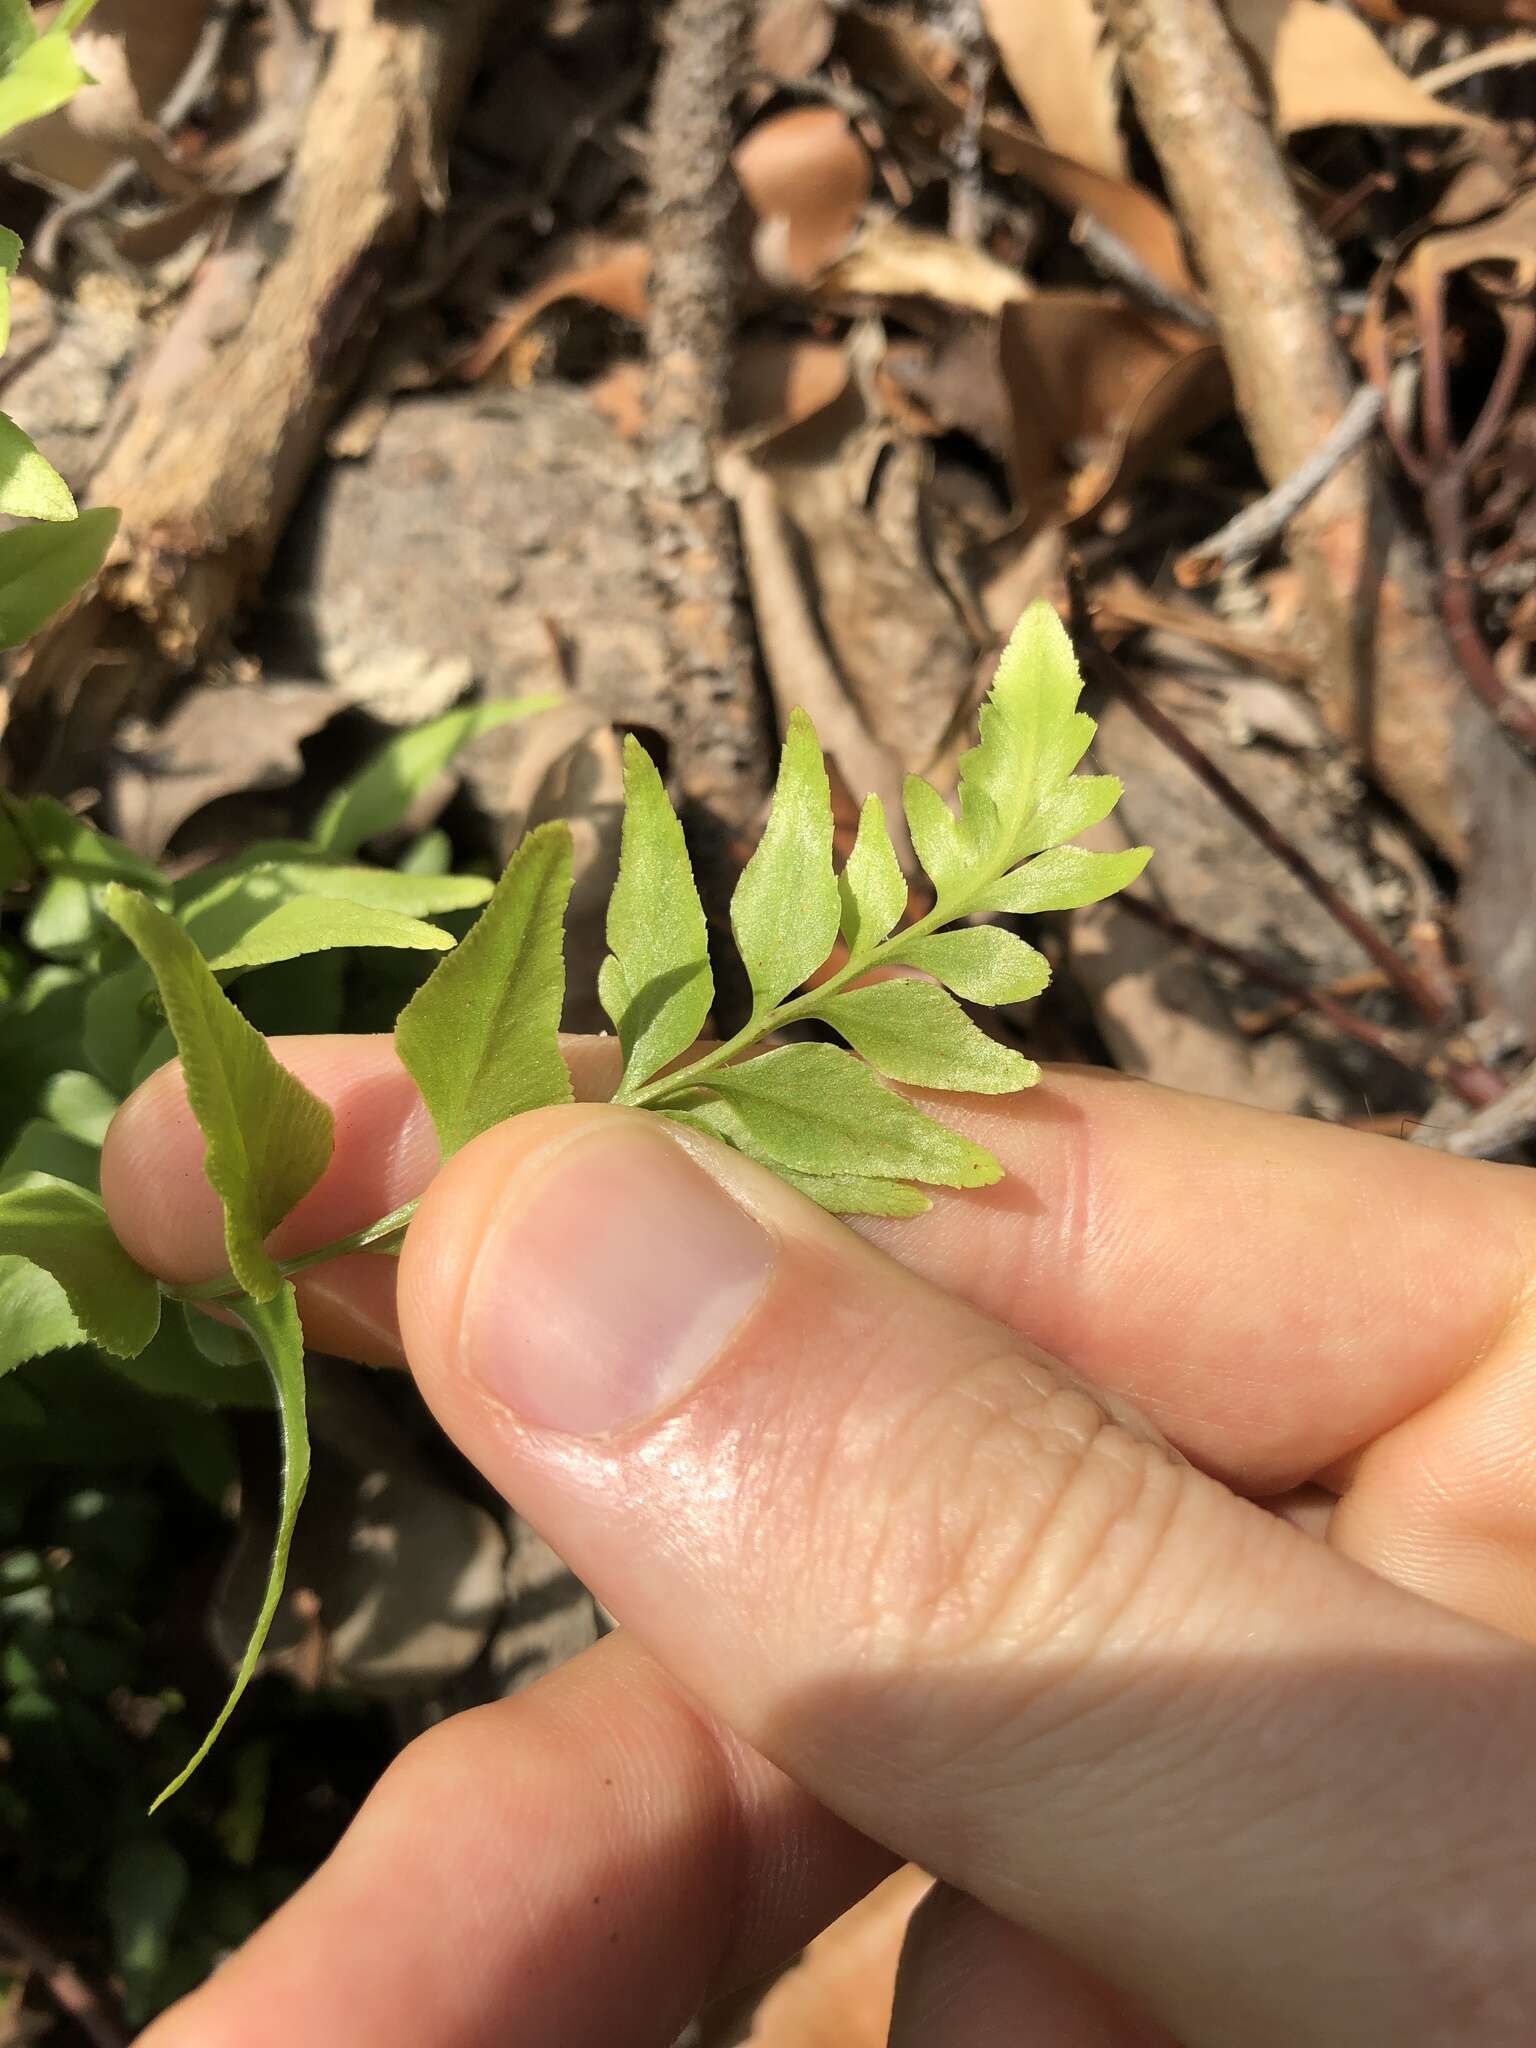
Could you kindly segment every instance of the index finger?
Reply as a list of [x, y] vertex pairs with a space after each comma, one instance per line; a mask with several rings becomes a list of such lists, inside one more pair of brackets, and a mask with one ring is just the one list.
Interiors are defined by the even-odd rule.
[[[1009, 1099], [944, 1098], [940, 1113], [997, 1153], [1006, 1176], [994, 1189], [938, 1195], [928, 1216], [859, 1226], [902, 1262], [1018, 1331], [1105, 1389], [1128, 1396], [1187, 1455], [1252, 1494], [1276, 1493], [1328, 1468], [1424, 1407], [1497, 1344], [1536, 1274], [1536, 1195], [1522, 1169], [1470, 1162], [1087, 1069], [1055, 1068], [1030, 1093]], [[423, 1191], [437, 1165], [429, 1122], [388, 1038], [276, 1039], [273, 1050], [336, 1113], [337, 1149], [324, 1177], [273, 1238], [289, 1256], [362, 1226]], [[175, 1281], [207, 1278], [223, 1265], [218, 1206], [201, 1173], [202, 1144], [174, 1066], [145, 1084], [118, 1113], [103, 1156], [103, 1192], [116, 1229], [139, 1262]], [[400, 1362], [393, 1262], [358, 1255], [304, 1276], [299, 1295], [314, 1345], [374, 1362]], [[613, 1082], [613, 1041], [566, 1041], [579, 1098], [601, 1099]]]

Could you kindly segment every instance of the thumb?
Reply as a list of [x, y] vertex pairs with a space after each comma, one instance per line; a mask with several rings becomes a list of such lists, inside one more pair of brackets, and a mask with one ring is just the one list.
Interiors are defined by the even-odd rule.
[[723, 1719], [855, 1826], [1106, 1974], [1191, 2045], [1456, 2039], [1506, 1995], [1522, 2016], [1536, 2000], [1535, 1804], [1526, 1763], [1536, 1732], [1536, 1662], [1515, 1643], [1392, 1588], [1222, 1489], [1000, 1326], [903, 1269], [748, 1162], [638, 1112], [581, 1107], [536, 1113], [493, 1131], [452, 1160], [424, 1200], [401, 1263], [401, 1329], [426, 1396], [453, 1437], [663, 1663]]

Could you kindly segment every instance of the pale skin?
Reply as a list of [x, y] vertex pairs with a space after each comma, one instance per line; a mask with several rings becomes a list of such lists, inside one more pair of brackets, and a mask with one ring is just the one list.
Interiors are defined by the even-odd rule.
[[[745, 1162], [640, 1114], [591, 1105], [537, 1112], [481, 1137], [439, 1172], [422, 1110], [386, 1041], [288, 1039], [278, 1053], [337, 1113], [335, 1161], [274, 1242], [292, 1256], [428, 1191], [399, 1264], [361, 1256], [304, 1276], [299, 1296], [315, 1346], [412, 1371], [448, 1434], [619, 1615], [623, 1630], [526, 1694], [450, 1721], [403, 1753], [330, 1861], [242, 1952], [144, 2038], [155, 2048], [664, 2048], [707, 1998], [772, 1966], [905, 1858], [944, 1879], [908, 1933], [891, 2039], [900, 2048], [1409, 2047], [1530, 2041], [1536, 1979], [1536, 1177], [1076, 1070], [1056, 1070], [1027, 1098], [942, 1105], [1005, 1164], [999, 1189], [938, 1198], [931, 1216], [847, 1229]], [[106, 1199], [128, 1249], [170, 1281], [217, 1273], [220, 1229], [177, 1076], [168, 1070], [120, 1112], [103, 1159]], [[609, 1048], [567, 1047], [584, 1097], [612, 1086]]]

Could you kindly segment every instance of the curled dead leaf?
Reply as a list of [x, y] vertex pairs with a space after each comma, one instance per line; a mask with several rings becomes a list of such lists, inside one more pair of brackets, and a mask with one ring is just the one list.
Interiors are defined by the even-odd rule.
[[1055, 0], [1051, 7], [1041, 7], [1036, 0], [981, 0], [981, 14], [1011, 85], [1045, 143], [1060, 153], [1115, 180], [1127, 179], [1127, 157], [1120, 131], [1116, 57], [1094, 0]]
[[650, 255], [646, 244], [636, 239], [595, 246], [586, 259], [554, 273], [509, 304], [457, 366], [465, 382], [477, 382], [512, 350], [543, 311], [564, 300], [577, 299], [641, 325], [646, 317]]
[[1220, 416], [1230, 399], [1222, 351], [1170, 323], [1158, 323], [1110, 296], [1080, 291], [1047, 292], [1003, 310], [999, 340], [1002, 373], [1010, 400], [1012, 439], [1010, 465], [1016, 496], [1033, 522], [1053, 515], [1080, 519], [1145, 471], [1189, 434]]
[[842, 113], [830, 106], [796, 108], [759, 123], [739, 144], [732, 159], [737, 178], [759, 221], [753, 251], [759, 272], [771, 282], [801, 285], [811, 282], [846, 249], [869, 196], [871, 177], [869, 156]]
[[995, 315], [1005, 305], [1028, 297], [1030, 288], [1020, 274], [982, 249], [936, 232], [913, 228], [894, 218], [871, 221], [844, 255], [823, 272], [816, 285], [817, 300], [824, 303], [849, 298], [924, 298], [984, 314]]
[[1479, 127], [1480, 118], [1430, 96], [1401, 70], [1371, 30], [1346, 10], [1324, 4], [1324, 0], [1225, 0], [1229, 21], [1268, 81], [1276, 126], [1282, 134], [1325, 125], [1377, 125], [1403, 127]]
[[[1167, 209], [1143, 189], [1052, 148], [1020, 122], [996, 112], [987, 112], [981, 126], [981, 142], [996, 169], [1024, 178], [1070, 213], [1087, 212], [1122, 243], [1155, 279], [1182, 295], [1198, 296], [1176, 224]], [[952, 74], [952, 53], [915, 24], [856, 5], [846, 10], [839, 27], [839, 44], [858, 72], [877, 80], [898, 105], [906, 105], [920, 123], [942, 136], [965, 118], [966, 92]]]

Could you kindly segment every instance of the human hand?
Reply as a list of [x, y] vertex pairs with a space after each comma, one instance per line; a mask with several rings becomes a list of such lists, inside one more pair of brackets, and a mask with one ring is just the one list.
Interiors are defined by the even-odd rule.
[[[707, 1998], [786, 1956], [901, 1857], [945, 1879], [908, 1935], [892, 2040], [964, 2048], [1026, 2036], [1046, 2048], [1526, 2042], [1536, 2001], [1536, 1313], [1536, 1185], [1528, 1175], [1066, 1069], [1024, 1099], [962, 1111], [1009, 1177], [914, 1220], [845, 1228], [743, 1161], [636, 1114], [590, 1107], [537, 1112], [478, 1139], [435, 1178], [395, 1272], [364, 1256], [304, 1276], [299, 1293], [314, 1344], [383, 1363], [404, 1351], [444, 1428], [627, 1625], [545, 1683], [433, 1730], [392, 1766], [333, 1859], [208, 1986], [149, 2031], [151, 2048], [664, 2047]], [[430, 1130], [386, 1042], [284, 1040], [277, 1049], [338, 1115], [334, 1164], [277, 1237], [288, 1255], [354, 1228], [415, 1194], [433, 1174]], [[220, 1227], [175, 1075], [165, 1074], [122, 1111], [103, 1158], [107, 1204], [128, 1248], [170, 1280], [205, 1278], [220, 1266]], [[606, 1049], [571, 1049], [584, 1093], [604, 1092]]]

